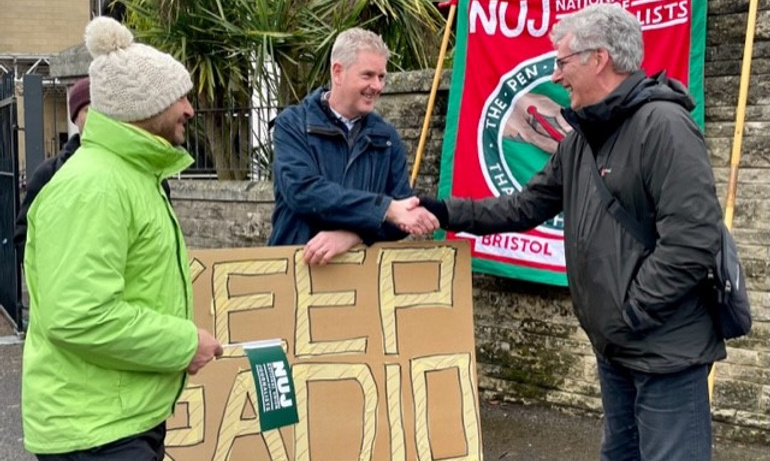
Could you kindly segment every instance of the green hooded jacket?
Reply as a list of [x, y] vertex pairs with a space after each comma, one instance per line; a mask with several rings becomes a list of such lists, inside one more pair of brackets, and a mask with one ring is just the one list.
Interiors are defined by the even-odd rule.
[[22, 406], [25, 447], [34, 454], [53, 454], [88, 449], [149, 430], [164, 421], [172, 412], [175, 401], [184, 386], [185, 370], [195, 354], [198, 343], [197, 329], [192, 320], [192, 292], [186, 249], [180, 227], [160, 184], [162, 179], [178, 173], [193, 162], [188, 153], [147, 132], [89, 110], [81, 147], [43, 189], [30, 208], [25, 263], [26, 277], [30, 298], [30, 318], [23, 356]]

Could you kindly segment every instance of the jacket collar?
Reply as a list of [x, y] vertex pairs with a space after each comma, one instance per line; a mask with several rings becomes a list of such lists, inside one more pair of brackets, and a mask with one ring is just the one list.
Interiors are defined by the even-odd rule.
[[82, 140], [83, 147], [94, 145], [119, 157], [139, 170], [164, 178], [180, 173], [193, 163], [193, 159], [187, 151], [180, 147], [174, 147], [169, 143], [138, 127], [115, 120], [91, 108], [87, 117]]
[[81, 138], [79, 132], [70, 137], [66, 143], [63, 147], [61, 151], [63, 160], [66, 161], [70, 158], [81, 145]]
[[607, 132], [612, 133], [621, 121], [618, 116], [622, 115], [626, 107], [624, 103], [635, 88], [645, 79], [644, 71], [637, 71], [625, 79], [604, 99], [598, 103], [575, 110], [568, 108], [563, 109], [563, 116], [576, 130], [588, 137], [596, 132]]
[[[328, 99], [322, 96], [330, 90], [322, 87], [315, 90], [306, 98], [305, 103], [308, 114], [308, 118], [307, 122], [309, 126], [327, 126], [331, 124], [341, 129], [343, 134], [348, 131], [343, 121], [334, 113], [329, 104]], [[373, 122], [374, 116], [371, 114], [365, 114], [357, 118], [354, 122], [354, 128], [358, 127], [357, 131], [362, 131]]]
[[599, 147], [634, 113], [643, 105], [652, 101], [669, 101], [682, 106], [689, 111], [694, 108], [694, 102], [682, 84], [675, 80], [668, 79], [663, 71], [649, 78], [641, 70], [633, 73], [627, 78], [604, 99], [598, 103], [576, 110], [568, 108], [562, 110], [562, 114], [575, 131], [583, 135], [594, 150]]

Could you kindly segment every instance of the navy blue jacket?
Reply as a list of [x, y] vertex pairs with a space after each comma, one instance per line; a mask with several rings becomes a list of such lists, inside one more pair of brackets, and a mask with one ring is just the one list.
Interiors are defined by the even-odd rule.
[[366, 244], [403, 239], [407, 235], [384, 221], [385, 213], [392, 200], [410, 197], [413, 193], [408, 183], [405, 149], [394, 127], [373, 112], [361, 117], [349, 133], [344, 124], [336, 117], [322, 98], [325, 89], [317, 89], [299, 104], [286, 109], [276, 119], [274, 135], [275, 155], [273, 164], [275, 205], [272, 221], [273, 230], [268, 245], [285, 245], [304, 244], [322, 230], [347, 230], [357, 233]]

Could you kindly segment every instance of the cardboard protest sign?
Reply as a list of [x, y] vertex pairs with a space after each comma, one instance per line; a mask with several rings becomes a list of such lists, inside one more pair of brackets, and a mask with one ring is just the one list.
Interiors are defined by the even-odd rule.
[[[469, 247], [465, 242], [383, 243], [339, 255], [330, 265], [309, 267], [302, 262], [302, 247], [284, 247], [191, 251], [196, 324], [211, 331], [226, 347], [224, 356], [190, 378], [168, 423], [167, 460], [391, 460], [436, 459], [479, 460], [482, 454], [476, 378]], [[243, 348], [248, 342], [279, 338], [284, 346], [293, 377], [298, 423], [273, 430], [260, 430], [259, 402], [251, 369]]]

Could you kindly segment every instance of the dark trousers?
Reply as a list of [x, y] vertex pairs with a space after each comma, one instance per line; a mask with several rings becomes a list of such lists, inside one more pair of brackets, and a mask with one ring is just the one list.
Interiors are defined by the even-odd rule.
[[37, 455], [38, 460], [43, 461], [105, 461], [109, 460], [122, 461], [163, 461], [165, 452], [164, 440], [166, 433], [166, 427], [165, 422], [148, 431], [115, 441], [95, 448], [67, 453], [50, 455]]
[[601, 461], [711, 461], [712, 433], [707, 381], [710, 365], [694, 366], [675, 373], [654, 374], [635, 371], [597, 358], [604, 414], [604, 423], [601, 453]]

